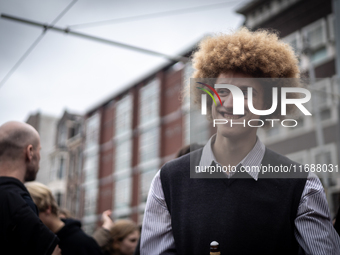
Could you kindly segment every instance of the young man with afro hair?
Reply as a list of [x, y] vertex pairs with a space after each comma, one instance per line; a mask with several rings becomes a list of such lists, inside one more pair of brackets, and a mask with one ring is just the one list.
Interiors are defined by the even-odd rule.
[[[291, 47], [280, 40], [276, 34], [263, 30], [253, 32], [243, 28], [231, 34], [223, 34], [207, 38], [200, 43], [198, 49], [193, 56], [193, 65], [196, 70], [192, 77], [201, 80], [215, 78], [217, 83], [231, 84], [244, 91], [244, 113], [240, 115], [233, 115], [233, 96], [228, 89], [220, 88], [216, 89], [222, 103], [214, 104], [213, 100], [207, 97], [207, 114], [209, 118], [227, 120], [229, 124], [217, 125], [217, 131], [203, 148], [166, 163], [154, 177], [149, 193], [144, 216], [141, 238], [140, 254], [209, 254], [210, 242], [215, 241], [220, 243], [221, 254], [328, 254], [340, 254], [340, 239], [331, 224], [329, 210], [321, 182], [316, 175], [304, 171], [291, 175], [273, 175], [254, 170], [246, 172], [239, 169], [257, 169], [261, 166], [282, 166], [299, 165], [285, 157], [266, 148], [256, 135], [257, 127], [246, 125], [229, 125], [233, 121], [248, 123], [249, 120], [282, 119], [279, 101], [277, 109], [268, 116], [258, 116], [248, 109], [248, 98], [252, 98], [253, 107], [258, 110], [270, 109], [272, 87], [300, 87], [298, 61]], [[191, 178], [193, 166], [231, 166], [238, 171], [231, 171], [217, 175], [212, 178], [205, 178], [205, 174], [197, 178]], [[202, 90], [197, 88], [192, 96], [200, 106]], [[247, 94], [248, 88], [252, 88], [252, 95]], [[204, 87], [196, 82], [195, 87]], [[291, 112], [292, 108], [287, 108], [287, 113]]]

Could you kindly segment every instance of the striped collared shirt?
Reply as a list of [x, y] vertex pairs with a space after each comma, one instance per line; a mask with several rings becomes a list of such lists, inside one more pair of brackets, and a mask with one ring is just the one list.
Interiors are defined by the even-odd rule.
[[[296, 239], [306, 254], [340, 255], [340, 238], [333, 227], [331, 222], [329, 209], [323, 187], [316, 174], [310, 173], [308, 177], [303, 191], [295, 220], [295, 229], [294, 234]], [[171, 217], [166, 204], [160, 177], [160, 171], [158, 171], [151, 184], [146, 205], [141, 236], [140, 254], [144, 255], [157, 254], [177, 254], [169, 251], [175, 251], [175, 242], [172, 232]], [[258, 138], [255, 146], [239, 164], [246, 166], [259, 166], [264, 156], [265, 150], [265, 146]], [[215, 138], [214, 135], [203, 148], [200, 165], [211, 165], [212, 162], [218, 164], [211, 149], [211, 145]], [[249, 173], [256, 182], [258, 176], [258, 172], [254, 171]]]
[[[253, 148], [246, 156], [236, 167], [236, 168], [241, 165], [250, 169], [252, 170], [246, 172], [255, 180], [257, 180], [261, 163], [265, 153], [265, 147], [263, 143], [257, 138], [257, 140]], [[221, 164], [217, 162], [213, 153], [212, 148], [212, 144], [214, 144], [217, 135], [213, 135], [204, 147], [202, 153], [201, 159], [199, 165], [202, 169], [205, 166], [209, 166], [213, 163], [221, 166]], [[229, 178], [235, 173], [231, 172], [226, 176]]]

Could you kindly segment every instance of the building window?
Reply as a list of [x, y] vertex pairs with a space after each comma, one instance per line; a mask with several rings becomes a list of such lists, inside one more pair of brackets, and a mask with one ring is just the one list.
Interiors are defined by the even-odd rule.
[[74, 125], [70, 128], [69, 135], [69, 139], [74, 137], [78, 135], [79, 134], [80, 134], [81, 129], [81, 125], [79, 123], [75, 122], [71, 124], [73, 124]]
[[50, 181], [54, 181], [56, 177], [57, 173], [56, 175], [57, 171], [57, 158], [58, 157], [54, 156], [52, 158], [52, 167], [50, 173]]
[[96, 205], [98, 189], [97, 187], [97, 183], [93, 182], [91, 183], [86, 185], [85, 188], [85, 199], [84, 210], [85, 216], [93, 215], [96, 214]]
[[321, 20], [314, 23], [306, 28], [305, 29], [305, 34], [307, 38], [311, 48], [317, 48], [321, 46], [326, 43], [326, 33], [325, 24], [323, 20]]
[[335, 19], [333, 14], [331, 14], [328, 16], [328, 20], [329, 36], [330, 40], [334, 41], [335, 37]]
[[327, 50], [326, 46], [323, 47], [317, 50], [313, 51], [313, 52], [311, 56], [311, 62], [314, 63], [324, 60], [327, 56]]
[[158, 118], [159, 116], [159, 89], [160, 91], [159, 85], [159, 81], [158, 79], [154, 79], [154, 80], [142, 88], [140, 90], [140, 110], [139, 114], [140, 124], [144, 124], [152, 121]]
[[76, 163], [75, 160], [75, 155], [72, 153], [70, 153], [69, 167], [68, 171], [68, 175], [69, 177], [73, 177], [74, 175], [74, 171]]
[[159, 131], [158, 127], [155, 127], [141, 134], [139, 140], [140, 138], [140, 163], [142, 163], [158, 158], [159, 154]]
[[99, 133], [100, 119], [99, 114], [95, 114], [86, 121], [86, 138], [85, 147], [86, 147], [84, 164], [85, 180], [85, 199], [84, 212], [85, 216], [94, 215], [96, 212], [96, 205], [98, 189], [97, 179], [98, 177], [98, 157], [99, 137]]
[[59, 179], [63, 179], [65, 170], [65, 162], [64, 157], [60, 157], [59, 170], [58, 168], [57, 178]]
[[151, 183], [153, 179], [157, 172], [157, 169], [155, 168], [150, 168], [152, 169], [147, 169], [142, 172], [140, 176], [141, 188], [141, 194], [140, 201], [143, 202], [141, 203], [146, 202], [147, 198]]
[[329, 79], [319, 79], [312, 87], [311, 85], [312, 97], [312, 102], [313, 112], [315, 113], [316, 110], [319, 111], [321, 119], [322, 120], [330, 119], [331, 117], [332, 98], [331, 93], [332, 88], [331, 87], [331, 80]]
[[130, 140], [126, 140], [117, 144], [116, 148], [115, 167], [115, 171], [116, 173], [120, 173], [124, 172], [129, 169], [130, 169], [131, 165], [131, 159], [132, 151], [131, 140], [129, 139]]
[[63, 206], [62, 205], [62, 194], [59, 192], [57, 192], [55, 197], [56, 199], [56, 201], [59, 207]]
[[80, 199], [81, 191], [80, 187], [76, 187], [76, 191], [75, 204], [75, 213], [76, 217], [79, 217], [80, 207]]
[[80, 177], [82, 172], [82, 163], [83, 163], [82, 161], [83, 159], [82, 154], [83, 156], [82, 151], [82, 149], [80, 148], [78, 148], [77, 157], [77, 176]]
[[[332, 162], [331, 152], [329, 151], [323, 151], [325, 152], [320, 153], [322, 152], [316, 154], [315, 156], [315, 160], [316, 164], [331, 164]], [[322, 160], [322, 156], [324, 157]]]
[[97, 179], [98, 163], [98, 155], [97, 151], [90, 151], [86, 153], [86, 157], [84, 169], [85, 175], [85, 182], [92, 181], [96, 179]]
[[86, 140], [85, 144], [87, 150], [88, 149], [98, 146], [99, 140], [99, 131], [100, 119], [99, 114], [95, 114], [88, 119], [86, 121]]
[[132, 100], [132, 96], [128, 95], [127, 95], [118, 102], [116, 108], [116, 120], [115, 135], [117, 136], [131, 130], [132, 128], [132, 104], [133, 104]]
[[67, 131], [68, 131], [66, 125], [62, 125], [59, 130], [59, 146], [64, 147], [62, 146], [66, 146], [67, 134], [68, 136]]
[[306, 164], [310, 163], [308, 156], [308, 151], [306, 150], [302, 150], [304, 151], [301, 151], [293, 153], [286, 155], [290, 160], [291, 158], [291, 160], [303, 165]]
[[320, 117], [322, 121], [326, 120], [331, 119], [332, 116], [331, 111], [330, 109], [324, 109], [320, 111]]
[[131, 179], [130, 177], [119, 180], [118, 179], [115, 183], [115, 191], [114, 204], [114, 208], [117, 209], [130, 206], [132, 191], [131, 193], [132, 185]]
[[98, 161], [99, 139], [99, 133], [100, 119], [99, 114], [95, 114], [86, 121], [86, 137], [85, 148], [86, 146], [84, 165], [85, 178], [85, 182], [92, 181], [97, 179], [98, 165]]
[[302, 49], [302, 44], [301, 35], [298, 31], [289, 35], [284, 38], [283, 37], [283, 42], [284, 41], [290, 45], [293, 49], [296, 54], [300, 54], [300, 53]]
[[321, 19], [309, 25], [302, 30], [304, 36], [307, 41], [305, 47], [308, 46], [311, 52], [311, 61], [312, 63], [316, 63], [325, 59], [328, 57], [327, 45], [326, 44], [327, 42], [326, 23], [324, 19]]

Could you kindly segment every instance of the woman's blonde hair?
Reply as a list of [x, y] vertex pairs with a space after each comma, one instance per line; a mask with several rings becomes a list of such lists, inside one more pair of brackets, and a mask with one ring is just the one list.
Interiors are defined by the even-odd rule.
[[29, 192], [34, 202], [38, 208], [39, 212], [45, 212], [49, 207], [50, 206], [51, 207], [51, 211], [54, 215], [58, 216], [58, 206], [52, 194], [52, 193], [48, 187], [41, 183], [37, 182], [33, 181], [35, 182], [29, 182], [25, 183], [25, 185]]

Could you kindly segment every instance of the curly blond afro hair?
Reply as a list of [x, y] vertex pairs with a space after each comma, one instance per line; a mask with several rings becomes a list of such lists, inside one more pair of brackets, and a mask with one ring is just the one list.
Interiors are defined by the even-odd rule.
[[243, 28], [232, 34], [223, 34], [216, 36], [206, 38], [200, 42], [198, 49], [193, 56], [193, 65], [196, 70], [192, 78], [216, 78], [220, 74], [228, 71], [241, 72], [256, 78], [299, 78], [298, 60], [289, 44], [280, 41], [277, 34], [262, 30], [251, 32], [247, 28]]
[[[195, 71], [192, 78], [195, 78], [200, 81], [211, 78], [217, 78], [220, 74], [230, 72], [243, 73], [254, 78], [268, 78], [266, 79], [258, 79], [264, 87], [264, 96], [266, 109], [270, 108], [272, 100], [272, 87], [301, 87], [299, 79], [300, 75], [298, 64], [298, 60], [291, 46], [278, 39], [277, 34], [264, 30], [260, 30], [252, 32], [246, 28], [243, 28], [231, 34], [223, 34], [206, 38], [200, 42], [198, 49], [193, 55], [192, 61]], [[280, 97], [279, 95], [277, 108], [275, 112], [268, 116], [261, 116], [261, 119], [272, 118], [281, 119], [284, 117], [280, 115], [281, 108]], [[201, 94], [206, 92], [198, 89], [194, 89], [193, 96], [194, 101], [200, 108], [201, 104]], [[207, 96], [208, 106], [208, 112], [207, 116], [211, 121], [211, 109], [212, 99]], [[287, 113], [290, 114], [296, 109], [291, 105], [287, 105]], [[295, 93], [290, 93], [290, 98], [296, 98], [299, 96]], [[195, 87], [204, 87], [195, 83]], [[279, 79], [281, 78], [290, 78], [288, 79]]]

